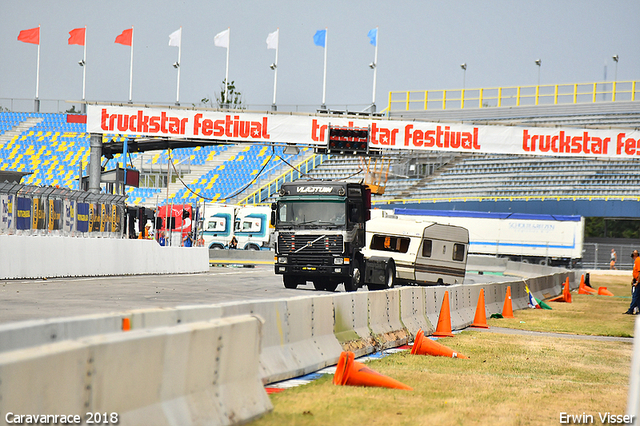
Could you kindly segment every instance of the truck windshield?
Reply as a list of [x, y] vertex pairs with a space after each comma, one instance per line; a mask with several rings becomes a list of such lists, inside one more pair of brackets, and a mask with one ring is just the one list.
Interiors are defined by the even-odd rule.
[[345, 226], [345, 211], [346, 213], [345, 203], [340, 201], [282, 201], [278, 203], [278, 221], [281, 225], [288, 226], [302, 226], [309, 225], [310, 227], [317, 226]]

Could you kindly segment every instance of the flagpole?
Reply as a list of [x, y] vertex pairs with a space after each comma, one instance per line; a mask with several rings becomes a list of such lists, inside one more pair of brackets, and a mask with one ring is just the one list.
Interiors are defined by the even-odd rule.
[[378, 28], [377, 26], [376, 29], [376, 42], [375, 47], [374, 60], [373, 65], [374, 63], [373, 74], [373, 85], [372, 106], [372, 112], [375, 112], [376, 89], [377, 73], [378, 48], [379, 33]]
[[276, 47], [275, 58], [274, 67], [275, 65], [274, 72], [274, 89], [272, 106], [272, 110], [276, 111], [276, 95], [277, 81], [277, 77], [278, 67], [277, 69], [278, 61], [279, 37], [279, 27], [277, 30], [278, 33], [278, 37]]
[[[84, 36], [83, 51], [83, 89], [82, 100], [86, 102], [86, 95], [85, 97], [86, 91], [86, 39], [86, 25], [85, 28]], [[83, 104], [83, 112], [86, 107], [86, 104]]]
[[[39, 107], [39, 83], [40, 61], [40, 42], [38, 39], [37, 58], [37, 63], [36, 84], [35, 105], [36, 112], [39, 112], [40, 108]], [[38, 37], [40, 33], [40, 24], [38, 27]]]
[[228, 31], [227, 38], [227, 47], [226, 64], [225, 85], [225, 101], [227, 105], [227, 108], [229, 108], [228, 90], [229, 82], [228, 74], [229, 70], [229, 59], [230, 37], [230, 26], [227, 31]]
[[180, 83], [181, 58], [181, 45], [182, 27], [180, 27], [180, 38], [178, 48], [178, 58], [177, 65], [178, 63], [177, 72], [177, 88], [176, 105], [179, 105]]
[[325, 101], [326, 95], [326, 82], [327, 60], [327, 54], [328, 34], [328, 30], [329, 29], [325, 28], [325, 33], [324, 54], [324, 62], [323, 83], [323, 90], [322, 103], [321, 107], [322, 109], [326, 109], [326, 105]]
[[133, 56], [134, 36], [134, 27], [132, 26], [131, 44], [130, 73], [129, 103], [132, 103], [132, 83], [133, 63]]

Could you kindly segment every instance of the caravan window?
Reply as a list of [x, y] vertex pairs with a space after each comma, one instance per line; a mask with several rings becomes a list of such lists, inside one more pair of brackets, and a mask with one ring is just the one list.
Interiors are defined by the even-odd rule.
[[454, 244], [453, 254], [452, 255], [452, 259], [456, 261], [464, 261], [465, 251], [465, 245], [463, 244]]
[[372, 238], [370, 246], [370, 249], [374, 250], [389, 251], [402, 253], [406, 253], [409, 247], [410, 239], [405, 237], [388, 236], [375, 234]]
[[431, 257], [432, 249], [432, 240], [423, 240], [422, 257]]

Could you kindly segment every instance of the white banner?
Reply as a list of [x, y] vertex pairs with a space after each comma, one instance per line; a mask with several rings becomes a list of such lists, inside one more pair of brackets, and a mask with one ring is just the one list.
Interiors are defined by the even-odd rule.
[[14, 226], [13, 222], [14, 214], [14, 195], [8, 194], [0, 195], [0, 230], [11, 230]]
[[346, 118], [264, 113], [224, 112], [152, 108], [139, 108], [127, 106], [104, 106], [88, 105], [87, 110], [87, 132], [102, 134], [120, 134], [171, 137], [181, 139], [198, 139], [258, 143], [289, 143], [324, 146], [327, 125], [365, 127], [371, 126], [370, 146], [375, 148], [435, 151], [566, 156], [632, 158], [640, 158], [640, 130], [607, 130], [502, 126], [484, 126], [376, 119], [350, 119]]
[[76, 230], [75, 227], [75, 208], [76, 202], [72, 200], [66, 199], [64, 201], [64, 214], [63, 229], [66, 233], [70, 233]]

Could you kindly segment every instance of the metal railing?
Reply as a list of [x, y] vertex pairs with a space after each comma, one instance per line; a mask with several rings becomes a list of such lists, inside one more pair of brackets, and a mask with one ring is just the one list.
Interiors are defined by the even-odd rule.
[[538, 201], [553, 200], [557, 201], [564, 200], [570, 200], [574, 201], [579, 200], [602, 200], [609, 201], [613, 200], [628, 201], [633, 201], [640, 202], [640, 196], [603, 195], [576, 195], [550, 196], [533, 195], [529, 196], [472, 196], [462, 197], [412, 198], [372, 200], [372, 204], [396, 204], [419, 203], [459, 202], [476, 201], [523, 201], [527, 201], [534, 200]]
[[0, 234], [19, 235], [53, 235], [83, 237], [96, 237], [119, 238], [123, 236], [125, 213], [125, 196], [102, 193], [93, 193], [49, 186], [43, 187], [4, 182], [0, 184]]
[[582, 268], [605, 269], [610, 269], [611, 253], [611, 249], [615, 249], [617, 256], [617, 260], [615, 264], [615, 269], [620, 270], [629, 270], [629, 282], [631, 279], [631, 272], [633, 268], [633, 260], [630, 256], [633, 250], [640, 249], [640, 247], [631, 244], [583, 243], [583, 255]]
[[391, 91], [388, 98], [390, 111], [407, 111], [502, 107], [593, 103], [600, 102], [631, 101], [640, 100], [640, 81], [620, 81], [618, 82], [603, 82], [526, 86], [444, 90], [402, 91]]
[[278, 192], [283, 183], [291, 182], [297, 179], [308, 173], [316, 167], [320, 165], [329, 158], [329, 155], [321, 154], [315, 154], [296, 165], [295, 164], [295, 169], [291, 169], [270, 181], [256, 190], [246, 197], [240, 200], [238, 204], [242, 205], [247, 204], [258, 204], [262, 202]]

